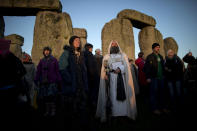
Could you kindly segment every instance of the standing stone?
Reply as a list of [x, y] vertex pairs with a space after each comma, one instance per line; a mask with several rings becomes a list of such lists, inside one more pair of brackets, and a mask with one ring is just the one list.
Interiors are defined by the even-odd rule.
[[[164, 57], [165, 57], [164, 44], [163, 36], [160, 31], [155, 28], [155, 41], [160, 44], [160, 54]], [[151, 48], [152, 48], [152, 47], [151, 46]]]
[[178, 52], [178, 45], [176, 41], [175, 41], [173, 37], [168, 37], [164, 39], [164, 47], [165, 53], [167, 56], [167, 52], [170, 48], [171, 49], [175, 52], [176, 55]]
[[7, 16], [34, 16], [40, 11], [45, 11], [43, 10], [52, 11], [62, 12], [62, 6], [60, 0], [0, 0], [0, 15]]
[[24, 42], [24, 38], [21, 36], [16, 34], [12, 34], [4, 37], [6, 38], [4, 39], [11, 40], [10, 48], [10, 52], [11, 52], [17, 57], [20, 59], [22, 59], [22, 47]]
[[141, 29], [147, 26], [154, 26], [154, 28], [156, 24], [156, 20], [151, 16], [149, 16], [145, 14], [135, 10], [129, 9], [126, 9], [122, 10], [122, 11], [118, 13], [117, 18], [126, 19], [132, 20], [131, 21], [134, 27], [135, 27], [139, 29]]
[[82, 49], [84, 46], [87, 42], [87, 33], [86, 29], [80, 28], [73, 28], [73, 35], [75, 35], [79, 37], [80, 37], [81, 43], [82, 45]]
[[152, 44], [155, 43], [155, 42], [160, 44], [160, 53], [163, 57], [165, 56], [164, 49], [163, 37], [161, 33], [155, 28], [151, 26], [148, 26], [144, 28], [139, 32], [139, 38], [138, 36], [139, 42], [139, 46], [141, 51], [145, 53], [144, 54], [145, 57], [151, 53], [152, 53]]
[[35, 64], [39, 64], [38, 63], [43, 56], [43, 48], [46, 46], [48, 46], [52, 48], [52, 54], [55, 58], [59, 59], [60, 56], [63, 51], [63, 46], [69, 43], [69, 39], [72, 35], [73, 32], [72, 27], [72, 22], [70, 17], [69, 14], [65, 13], [60, 13], [48, 11], [42, 11], [37, 14], [34, 30], [34, 41], [32, 51], [32, 59]]
[[135, 47], [134, 43], [133, 26], [130, 20], [124, 19], [114, 19], [107, 23], [105, 24], [102, 30], [102, 52], [104, 56], [108, 51], [108, 47], [110, 43], [112, 40], [116, 40], [119, 44], [123, 52], [125, 52], [129, 58], [134, 59], [135, 59]]
[[0, 38], [3, 38], [4, 37], [5, 25], [3, 16], [0, 16]]

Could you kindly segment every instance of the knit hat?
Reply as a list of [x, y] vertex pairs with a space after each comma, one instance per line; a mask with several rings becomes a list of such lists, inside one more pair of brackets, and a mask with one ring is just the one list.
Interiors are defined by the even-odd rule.
[[77, 36], [72, 36], [71, 38], [70, 36], [69, 43], [71, 46], [76, 38], [81, 38]]
[[11, 41], [10, 40], [0, 39], [0, 53], [4, 51], [8, 52], [9, 50]]
[[161, 46], [157, 43], [153, 43], [152, 45], [152, 49], [153, 49], [158, 46]]
[[23, 64], [24, 62], [29, 63], [27, 62], [32, 62], [31, 56], [28, 54], [24, 52], [23, 52], [22, 56], [22, 60]]

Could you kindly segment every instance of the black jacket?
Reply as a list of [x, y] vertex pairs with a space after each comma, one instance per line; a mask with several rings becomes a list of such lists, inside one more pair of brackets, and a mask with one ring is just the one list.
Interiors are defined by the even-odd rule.
[[80, 87], [80, 88], [84, 88], [87, 93], [88, 91], [88, 84], [87, 73], [87, 69], [85, 63], [84, 54], [81, 52], [80, 60], [78, 61], [77, 62], [74, 53], [74, 51], [71, 47], [66, 45], [65, 47], [64, 45], [64, 51], [60, 57], [59, 62], [60, 72], [62, 79], [62, 88], [63, 94], [71, 95], [76, 93], [76, 89]]
[[[153, 53], [151, 53], [151, 54], [147, 56], [145, 64], [143, 70], [145, 73], [147, 79], [152, 78], [156, 78], [157, 76], [158, 69], [158, 65], [157, 56]], [[160, 58], [162, 67], [162, 71], [164, 74], [164, 62], [163, 57], [159, 54], [158, 54]]]
[[16, 85], [26, 73], [26, 71], [20, 59], [16, 57], [13, 53], [10, 52], [6, 57], [7, 58], [2, 58], [4, 57], [0, 56], [0, 88], [4, 86], [11, 85]]
[[191, 65], [195, 65], [196, 61], [195, 57], [194, 56], [190, 56], [187, 54], [183, 57], [183, 61]]
[[95, 60], [96, 58], [97, 69], [99, 76], [100, 79], [101, 70], [102, 66], [103, 56], [99, 55], [95, 54], [97, 55], [94, 55]]
[[89, 88], [97, 88], [98, 90], [99, 83], [100, 77], [99, 79], [98, 69], [97, 71], [98, 67], [97, 68], [98, 64], [97, 65], [96, 60], [95, 58], [91, 52], [86, 50], [85, 52], [84, 50], [84, 54], [85, 62], [87, 68], [88, 84]]
[[175, 55], [172, 59], [170, 59], [167, 57], [166, 56], [165, 65], [165, 71], [166, 79], [169, 80], [181, 80], [183, 77], [183, 65], [184, 67], [183, 63], [179, 57]]

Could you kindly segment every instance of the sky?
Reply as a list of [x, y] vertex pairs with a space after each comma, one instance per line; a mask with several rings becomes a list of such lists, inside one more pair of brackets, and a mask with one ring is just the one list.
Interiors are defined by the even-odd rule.
[[[197, 14], [196, 16], [197, 8], [197, 0], [60, 0], [63, 7], [62, 11], [66, 12], [70, 15], [72, 22], [73, 28], [85, 28], [88, 34], [87, 41], [94, 45], [94, 50], [97, 48], [101, 48], [101, 31], [105, 24], [116, 17], [118, 13], [124, 9], [133, 9], [151, 16], [155, 18], [157, 23], [156, 27], [162, 34], [164, 38], [169, 37], [173, 37], [179, 45], [178, 55], [182, 58], [187, 52], [191, 51], [196, 58], [197, 56], [197, 23]], [[33, 43], [33, 34], [34, 30], [35, 16], [21, 17], [17, 17], [13, 16], [9, 17], [4, 15], [5, 27], [5, 35], [16, 34], [20, 35], [24, 37], [24, 46], [21, 48], [30, 55]], [[138, 38], [139, 29], [134, 28], [135, 51], [136, 57], [139, 51]]]

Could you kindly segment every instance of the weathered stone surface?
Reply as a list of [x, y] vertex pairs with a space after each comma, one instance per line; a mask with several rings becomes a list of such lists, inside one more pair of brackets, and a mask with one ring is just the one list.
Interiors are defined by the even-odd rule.
[[154, 26], [154, 28], [156, 24], [156, 20], [151, 16], [149, 16], [143, 13], [139, 12], [135, 10], [129, 9], [125, 9], [118, 13], [117, 18], [126, 19], [127, 19], [131, 20], [134, 27], [141, 29], [147, 26]]
[[139, 46], [141, 51], [145, 53], [144, 54], [145, 57], [151, 53], [152, 53], [152, 44], [156, 42], [160, 44], [160, 53], [163, 57], [165, 56], [164, 49], [163, 37], [161, 33], [155, 28], [151, 26], [150, 26], [143, 28], [139, 33]]
[[178, 52], [178, 45], [174, 38], [172, 37], [168, 37], [164, 39], [164, 45], [165, 55], [167, 55], [167, 51], [170, 49], [172, 49], [175, 53], [176, 55]]
[[73, 35], [79, 36], [81, 41], [82, 47], [84, 47], [84, 46], [87, 42], [87, 33], [86, 29], [80, 28], [73, 28]]
[[84, 47], [87, 42], [87, 39], [85, 38], [80, 38], [82, 49]]
[[13, 44], [17, 44], [21, 46], [23, 46], [24, 40], [25, 39], [21, 36], [16, 34], [13, 34], [9, 35], [5, 37], [6, 39], [11, 40], [12, 45]]
[[[155, 41], [160, 44], [160, 53], [164, 58], [165, 56], [164, 45], [163, 36], [160, 31], [155, 28]], [[152, 47], [151, 46], [151, 48], [152, 48]]]
[[0, 38], [3, 38], [4, 37], [5, 25], [3, 16], [0, 16]]
[[7, 16], [22, 16], [31, 15], [35, 16], [36, 15], [38, 11], [48, 10], [52, 11], [56, 11], [61, 12], [62, 8], [62, 6], [59, 0], [0, 0], [0, 15]]
[[118, 41], [119, 44], [123, 52], [125, 52], [128, 56], [130, 58], [135, 59], [135, 49], [134, 40], [132, 24], [130, 21], [131, 20], [123, 19], [114, 19], [107, 23], [106, 23], [102, 30], [102, 52], [104, 56], [107, 53], [108, 47], [111, 41], [114, 40]]
[[79, 36], [80, 37], [87, 38], [87, 33], [86, 29], [82, 28], [73, 28], [73, 34]]
[[72, 23], [70, 16], [66, 13], [59, 13], [48, 11], [42, 11], [37, 14], [34, 30], [34, 41], [32, 51], [32, 59], [37, 65], [39, 61], [43, 56], [42, 51], [43, 53], [43, 48], [46, 46], [48, 46], [52, 48], [52, 55], [58, 59], [63, 51], [63, 46], [69, 43], [69, 39], [72, 35], [73, 34]]
[[24, 38], [21, 36], [16, 34], [12, 34], [4, 37], [6, 38], [4, 39], [11, 40], [10, 49], [11, 52], [16, 56], [21, 59], [22, 59], [22, 47], [24, 42]]

